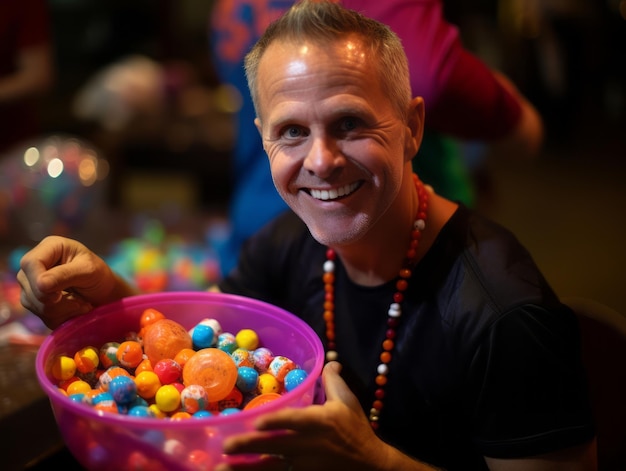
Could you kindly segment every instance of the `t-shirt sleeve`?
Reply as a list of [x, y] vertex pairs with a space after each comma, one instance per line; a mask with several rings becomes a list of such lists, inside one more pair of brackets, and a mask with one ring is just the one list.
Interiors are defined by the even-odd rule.
[[499, 458], [510, 458], [533, 455], [586, 442], [594, 436], [593, 421], [588, 396], [584, 371], [580, 359], [580, 347], [578, 327], [575, 316], [568, 308], [549, 310], [538, 306], [528, 305], [514, 309], [500, 317], [487, 331], [479, 346], [469, 369], [468, 396], [476, 446], [484, 455]]

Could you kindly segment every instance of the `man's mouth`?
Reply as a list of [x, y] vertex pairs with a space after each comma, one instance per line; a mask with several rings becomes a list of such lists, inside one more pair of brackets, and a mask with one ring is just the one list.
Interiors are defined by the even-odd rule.
[[346, 196], [352, 193], [360, 186], [359, 182], [355, 182], [342, 186], [342, 187], [326, 190], [310, 189], [310, 195], [314, 198], [320, 200], [326, 201], [338, 199]]

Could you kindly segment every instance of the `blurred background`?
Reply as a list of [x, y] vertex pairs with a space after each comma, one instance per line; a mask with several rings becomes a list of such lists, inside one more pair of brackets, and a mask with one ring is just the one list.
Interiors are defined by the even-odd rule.
[[[37, 335], [47, 333], [41, 325], [13, 322], [22, 316], [15, 277], [21, 255], [50, 232], [75, 237], [101, 254], [121, 273], [132, 278], [145, 290], [202, 288], [220, 277], [215, 248], [225, 240], [229, 225], [226, 213], [232, 190], [231, 153], [234, 141], [234, 117], [242, 99], [234, 89], [218, 81], [210, 53], [209, 16], [213, 3], [209, 0], [47, 0], [54, 77], [47, 89], [33, 101], [38, 127], [28, 136], [0, 150], [0, 304], [1, 344], [37, 345]], [[444, 9], [448, 19], [459, 26], [465, 45], [492, 66], [505, 72], [540, 111], [546, 124], [546, 141], [540, 157], [529, 161], [512, 160], [476, 143], [467, 143], [468, 165], [476, 168], [477, 209], [510, 228], [528, 248], [558, 295], [590, 297], [626, 314], [622, 269], [626, 266], [626, 251], [623, 244], [626, 219], [626, 0], [446, 0]], [[10, 414], [41, 394], [33, 379], [25, 381], [24, 370], [32, 367], [33, 349], [29, 358], [0, 358], [1, 412], [2, 424], [13, 431], [22, 420]], [[4, 391], [17, 380], [22, 384], [20, 394], [6, 396]], [[18, 116], [5, 111], [0, 118], [4, 129]]]

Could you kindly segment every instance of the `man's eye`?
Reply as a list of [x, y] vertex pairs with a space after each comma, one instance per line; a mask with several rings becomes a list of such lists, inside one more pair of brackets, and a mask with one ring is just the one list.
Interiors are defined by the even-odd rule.
[[304, 132], [303, 131], [300, 127], [292, 126], [285, 129], [284, 133], [283, 133], [285, 137], [290, 138], [298, 138], [304, 136]]
[[341, 121], [341, 122], [340, 126], [343, 131], [351, 131], [356, 130], [359, 124], [358, 120], [355, 118], [346, 118]]

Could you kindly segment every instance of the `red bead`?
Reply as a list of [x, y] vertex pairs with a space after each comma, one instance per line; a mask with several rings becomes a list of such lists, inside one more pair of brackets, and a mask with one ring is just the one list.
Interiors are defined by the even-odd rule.
[[329, 248], [328, 248], [326, 252], [326, 258], [329, 260], [335, 260], [335, 253], [333, 249]]
[[393, 329], [388, 329], [386, 332], [386, 338], [389, 339], [394, 339], [396, 336], [396, 331]]
[[398, 318], [388, 317], [387, 322], [388, 327], [393, 328], [395, 329], [398, 325], [399, 324], [399, 320]]
[[395, 303], [400, 303], [403, 301], [404, 297], [404, 296], [401, 292], [397, 292], [393, 294], [393, 299]]
[[408, 286], [408, 282], [407, 281], [403, 279], [399, 279], [396, 284], [396, 287], [398, 291], [404, 291], [406, 290]]
[[377, 388], [375, 392], [375, 395], [376, 399], [382, 400], [385, 396], [385, 392], [383, 388]]
[[379, 412], [379, 414], [382, 409], [384, 404], [383, 403], [383, 402], [379, 400], [375, 400], [372, 405], [372, 408], [376, 409]]

